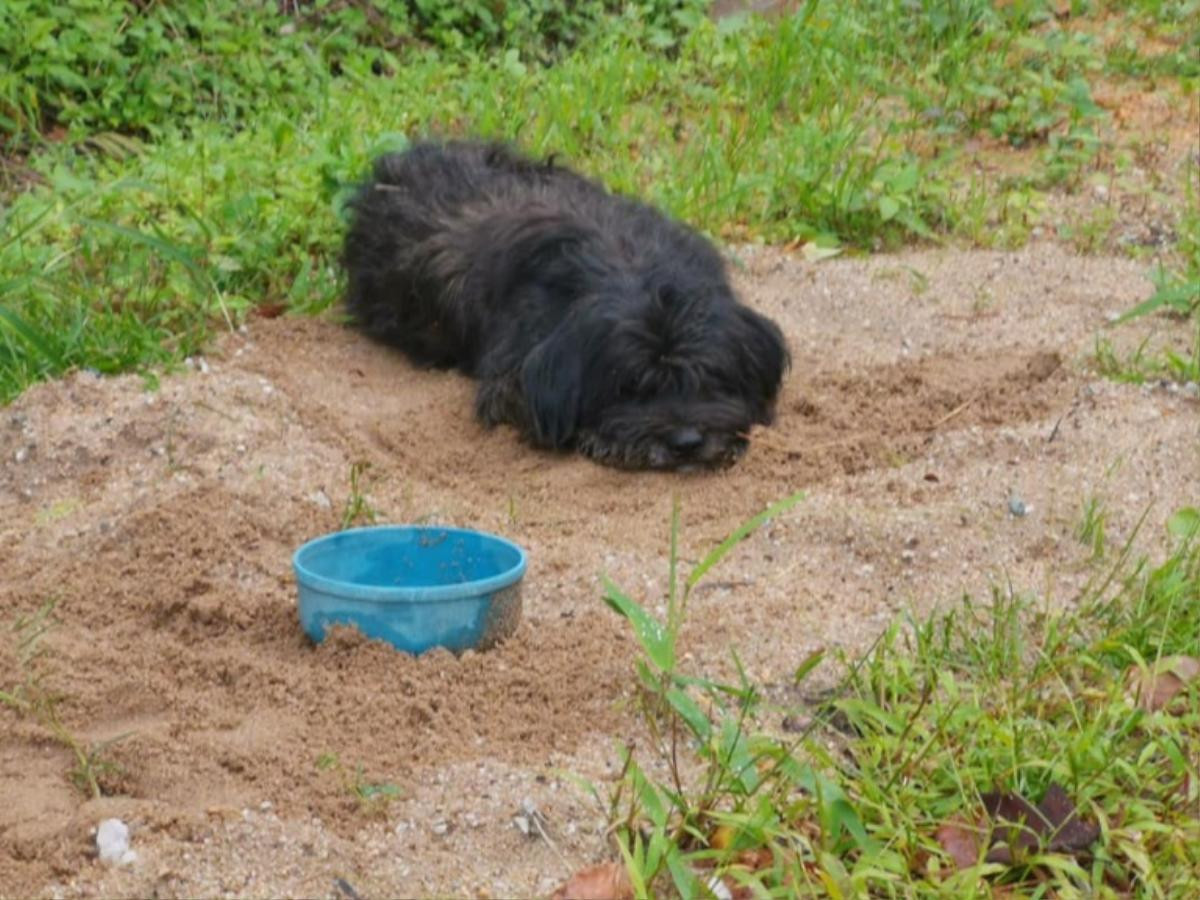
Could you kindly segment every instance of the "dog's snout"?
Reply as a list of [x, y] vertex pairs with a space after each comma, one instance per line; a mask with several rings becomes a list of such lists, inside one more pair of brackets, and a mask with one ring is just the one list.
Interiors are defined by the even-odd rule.
[[692, 426], [674, 430], [669, 436], [667, 443], [671, 449], [677, 453], [691, 453], [700, 448], [704, 442], [704, 437], [700, 431]]

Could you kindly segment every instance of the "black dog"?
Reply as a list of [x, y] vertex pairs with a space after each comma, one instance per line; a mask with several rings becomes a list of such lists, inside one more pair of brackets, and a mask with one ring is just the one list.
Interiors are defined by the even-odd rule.
[[769, 422], [789, 353], [777, 325], [737, 301], [719, 254], [701, 235], [644, 204], [611, 194], [598, 184], [552, 162], [527, 160], [500, 144], [423, 142], [376, 160], [373, 176], [354, 197], [343, 259], [349, 274], [348, 309], [361, 328], [422, 364], [456, 368], [480, 380], [475, 409], [484, 424], [512, 423], [537, 447], [574, 448], [600, 462], [631, 468], [684, 468], [732, 464], [744, 451], [752, 424]]

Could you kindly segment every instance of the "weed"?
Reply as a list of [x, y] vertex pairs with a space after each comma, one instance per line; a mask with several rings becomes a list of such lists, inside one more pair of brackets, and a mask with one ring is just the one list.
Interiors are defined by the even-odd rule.
[[1149, 276], [1155, 289], [1150, 298], [1128, 310], [1112, 323], [1113, 328], [1129, 321], [1153, 315], [1164, 316], [1169, 323], [1182, 323], [1187, 335], [1176, 346], [1166, 345], [1153, 352], [1144, 344], [1127, 360], [1118, 360], [1109, 347], [1097, 347], [1097, 360], [1102, 372], [1125, 381], [1141, 381], [1152, 374], [1182, 382], [1200, 382], [1200, 167], [1187, 166], [1184, 184], [1185, 200], [1178, 226], [1179, 237], [1169, 265], [1160, 262]]
[[1076, 536], [1082, 544], [1090, 548], [1093, 561], [1101, 560], [1106, 554], [1106, 528], [1108, 513], [1106, 506], [1099, 498], [1093, 495], [1085, 501], [1081, 520], [1076, 530]]
[[[677, 498], [672, 511], [666, 619], [660, 622], [613, 583], [605, 579], [605, 602], [630, 622], [643, 655], [636, 663], [642, 706], [656, 756], [669, 770], [669, 784], [657, 784], [639, 764], [631, 747], [624, 750], [622, 774], [609, 803], [618, 843], [638, 896], [648, 896], [658, 876], [667, 874], [682, 896], [697, 896], [702, 882], [693, 869], [695, 863], [713, 859], [709, 838], [723, 827], [760, 835], [777, 825], [772, 799], [780, 800], [801, 787], [817, 787], [832, 839], [839, 840], [843, 829], [861, 833], [852, 817], [846, 818], [840, 791], [825, 779], [748, 733], [747, 726], [758, 701], [757, 691], [743, 674], [739, 685], [722, 685], [680, 671], [677, 643], [691, 593], [707, 572], [753, 531], [804, 498], [797, 493], [748, 521], [702, 559], [680, 584], [678, 568], [679, 507]], [[679, 757], [691, 747], [706, 765], [699, 785], [685, 788], [689, 768]], [[745, 849], [733, 840], [721, 852]]]
[[358, 461], [351, 464], [349, 479], [350, 485], [349, 495], [342, 514], [341, 527], [345, 529], [360, 524], [374, 524], [378, 517], [378, 512], [371, 504], [364, 493], [363, 480], [371, 465], [364, 461]]
[[[1122, 893], [1143, 896], [1189, 896], [1200, 890], [1200, 826], [1195, 817], [1200, 736], [1200, 683], [1193, 682], [1171, 710], [1149, 708], [1127, 689], [1132, 674], [1157, 671], [1170, 658], [1200, 656], [1200, 511], [1181, 509], [1167, 523], [1175, 548], [1161, 565], [1131, 559], [1132, 538], [1070, 608], [1056, 612], [1011, 590], [995, 590], [989, 604], [966, 598], [954, 608], [920, 619], [897, 620], [860, 659], [839, 658], [844, 671], [840, 686], [819, 702], [806, 732], [788, 740], [756, 729], [766, 709], [762, 692], [743, 675], [736, 686], [719, 685], [679, 670], [676, 643], [689, 589], [732, 545], [728, 540], [691, 572], [681, 593], [676, 586], [678, 508], [672, 518], [668, 615], [661, 623], [609, 582], [604, 599], [629, 621], [642, 652], [636, 666], [651, 741], [649, 761], [627, 746], [609, 805], [614, 838], [638, 896], [743, 892], [750, 896], [974, 896], [1026, 890], [1058, 895]], [[1101, 823], [1083, 847], [1033, 845], [1031, 852], [993, 854], [985, 797], [1048, 797], [1056, 791], [1084, 817]], [[953, 855], [946, 834], [966, 830], [971, 853]], [[816, 652], [798, 668], [797, 681], [805, 679], [826, 657]]]
[[1118, 218], [1116, 210], [1110, 206], [1101, 206], [1089, 211], [1084, 217], [1064, 228], [1062, 236], [1068, 239], [1076, 251], [1082, 254], [1097, 254], [1103, 252], [1107, 247]]
[[54, 610], [57, 600], [48, 600], [33, 613], [16, 619], [12, 628], [19, 681], [7, 690], [0, 690], [0, 701], [21, 715], [30, 717], [58, 743], [70, 752], [74, 761], [70, 774], [71, 781], [82, 791], [94, 798], [103, 796], [102, 783], [106, 776], [120, 773], [119, 767], [105, 756], [111, 747], [130, 735], [123, 734], [95, 744], [87, 744], [78, 738], [63, 721], [59, 707], [64, 697], [48, 684], [50, 672], [43, 640], [55, 626]]
[[315, 764], [318, 771], [334, 773], [339, 779], [343, 789], [354, 802], [360, 814], [372, 816], [386, 816], [388, 805], [401, 794], [400, 788], [391, 782], [371, 782], [366, 779], [364, 768], [360, 763], [351, 770], [345, 767], [336, 753], [322, 753], [317, 759]]

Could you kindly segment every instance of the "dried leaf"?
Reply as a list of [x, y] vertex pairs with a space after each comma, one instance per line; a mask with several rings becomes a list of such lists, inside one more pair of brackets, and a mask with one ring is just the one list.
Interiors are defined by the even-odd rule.
[[269, 319], [277, 318], [287, 311], [287, 305], [283, 303], [263, 303], [254, 308], [253, 313], [260, 318]]
[[1055, 783], [1050, 783], [1039, 807], [1054, 828], [1048, 847], [1052, 851], [1075, 853], [1086, 849], [1101, 836], [1098, 824], [1083, 822], [1078, 816], [1077, 809], [1062, 787]]
[[1005, 844], [1000, 844], [989, 850], [985, 857], [985, 863], [998, 864], [1006, 866], [1012, 866], [1015, 860], [1011, 848]]
[[709, 839], [709, 847], [715, 850], [726, 850], [731, 846], [736, 836], [736, 831], [732, 826], [725, 824], [717, 827], [713, 832]]
[[979, 861], [979, 829], [959, 819], [952, 819], [938, 828], [935, 837], [942, 849], [950, 856], [957, 869], [971, 868]]
[[1040, 836], [1049, 831], [1049, 823], [1039, 810], [1018, 794], [1011, 792], [993, 792], [982, 795], [983, 806], [994, 824], [990, 844], [1004, 843], [1029, 848], [1038, 846]]
[[1050, 825], [1056, 829], [1060, 828], [1075, 815], [1075, 806], [1061, 787], [1055, 783], [1051, 783], [1048, 787], [1039, 808], [1046, 817]]
[[1079, 817], [1076, 806], [1061, 786], [1051, 783], [1037, 808], [1019, 795], [1011, 792], [985, 794], [981, 799], [994, 824], [990, 841], [991, 848], [986, 857], [987, 862], [1011, 864], [1014, 858], [1013, 849], [1019, 848], [1076, 854], [1085, 850], [1100, 837], [1099, 825], [1082, 821]]
[[1186, 656], [1174, 656], [1160, 659], [1147, 670], [1137, 669], [1131, 670], [1129, 678], [1132, 690], [1139, 705], [1149, 713], [1165, 709], [1189, 683], [1200, 679], [1200, 659]]
[[815, 242], [810, 241], [802, 245], [801, 251], [805, 259], [809, 262], [813, 263], [820, 262], [838, 255], [842, 253], [843, 248], [837, 247], [834, 248], [818, 246]]
[[588, 867], [579, 871], [552, 894], [553, 900], [633, 900], [634, 896], [633, 888], [623, 863], [609, 862]]

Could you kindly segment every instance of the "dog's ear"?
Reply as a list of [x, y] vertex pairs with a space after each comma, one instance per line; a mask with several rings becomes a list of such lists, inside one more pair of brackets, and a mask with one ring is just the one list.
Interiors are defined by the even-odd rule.
[[741, 333], [739, 342], [741, 361], [740, 371], [747, 387], [752, 391], [762, 405], [758, 411], [760, 421], [767, 422], [772, 417], [774, 403], [785, 371], [790, 364], [790, 355], [781, 331], [773, 321], [747, 307], [739, 305], [737, 311]]
[[565, 448], [573, 439], [578, 426], [582, 393], [584, 348], [579, 345], [576, 330], [572, 322], [564, 322], [531, 351], [522, 365], [521, 380], [528, 416], [528, 431], [536, 444], [557, 449]]

